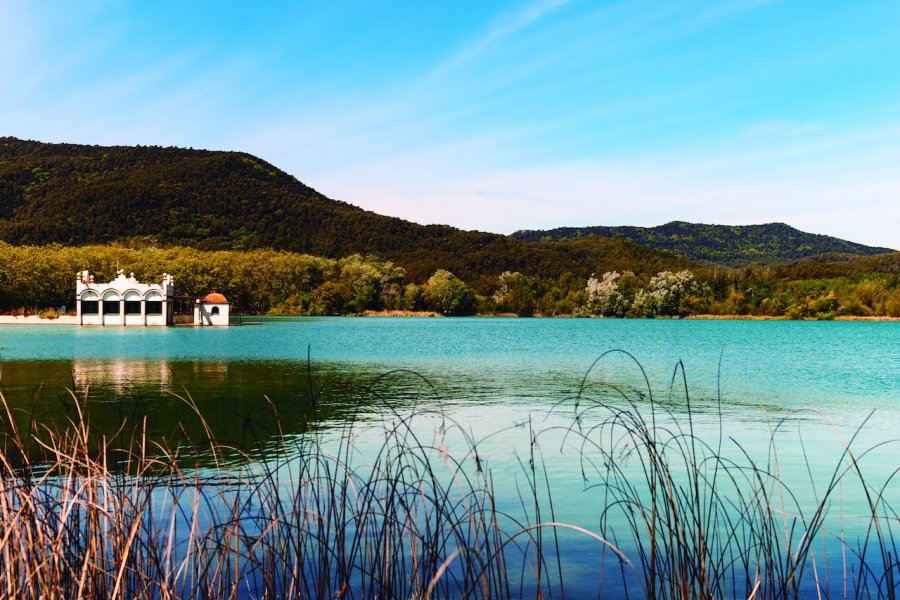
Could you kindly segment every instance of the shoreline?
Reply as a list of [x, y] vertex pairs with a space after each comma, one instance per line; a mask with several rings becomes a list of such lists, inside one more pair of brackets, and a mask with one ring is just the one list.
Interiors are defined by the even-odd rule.
[[[73, 315], [62, 315], [56, 318], [42, 318], [35, 315], [22, 316], [12, 315], [0, 315], [0, 325], [63, 325], [78, 326], [77, 317]], [[369, 310], [360, 314], [350, 315], [334, 315], [350, 317], [397, 318], [445, 318], [443, 314], [427, 311], [402, 311], [398, 310], [382, 311], [373, 311]], [[719, 315], [704, 314], [668, 319], [668, 320], [734, 320], [759, 321], [787, 321], [792, 319], [783, 316], [749, 315]], [[900, 322], [900, 317], [880, 316], [838, 316], [829, 320], [851, 322]], [[521, 317], [508, 313], [486, 315], [471, 315], [471, 317], [510, 318], [576, 318], [569, 315], [550, 316], [537, 314], [532, 317]], [[825, 321], [825, 319], [803, 319], [803, 321]], [[306, 317], [306, 315], [283, 315], [287, 317]], [[586, 318], [601, 319], [613, 317], [602, 317], [592, 316]], [[241, 315], [248, 318], [267, 315]], [[668, 318], [657, 318], [665, 321]], [[451, 317], [455, 318], [468, 318], [466, 317]], [[620, 320], [629, 320], [627, 317]]]
[[77, 316], [73, 315], [61, 315], [55, 318], [43, 318], [36, 315], [0, 315], [0, 325], [78, 325]]
[[[745, 320], [768, 321], [786, 321], [793, 320], [785, 316], [747, 315], [692, 315], [683, 318], [689, 320]], [[796, 319], [799, 321], [837, 321], [882, 322], [896, 322], [900, 321], [900, 317], [882, 316], [859, 316], [846, 315], [842, 316], [837, 316], [832, 319]]]
[[436, 318], [445, 317], [442, 314], [431, 311], [417, 311], [395, 310], [385, 310], [379, 311], [371, 310], [367, 310], [357, 315], [345, 315], [348, 316], [378, 317], [405, 317], [428, 318]]

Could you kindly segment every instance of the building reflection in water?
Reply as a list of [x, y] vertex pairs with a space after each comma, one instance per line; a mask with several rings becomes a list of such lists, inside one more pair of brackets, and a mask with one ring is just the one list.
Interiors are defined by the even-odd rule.
[[116, 394], [123, 394], [136, 388], [152, 388], [166, 390], [171, 386], [173, 379], [172, 370], [167, 360], [124, 360], [102, 361], [78, 359], [72, 362], [72, 374], [76, 392], [82, 392], [89, 386], [94, 389], [106, 389]]
[[187, 362], [171, 362], [164, 359], [144, 360], [140, 359], [118, 360], [95, 360], [77, 359], [72, 362], [72, 376], [76, 391], [81, 392], [88, 386], [95, 390], [104, 389], [119, 395], [137, 389], [152, 389], [168, 391], [172, 388], [179, 389], [183, 386], [221, 384], [227, 382], [229, 377], [229, 364], [225, 362], [191, 361]]
[[229, 363], [225, 362], [199, 361], [189, 363], [191, 371], [190, 377], [192, 381], [198, 382], [204, 384], [223, 384], [228, 381], [229, 371]]

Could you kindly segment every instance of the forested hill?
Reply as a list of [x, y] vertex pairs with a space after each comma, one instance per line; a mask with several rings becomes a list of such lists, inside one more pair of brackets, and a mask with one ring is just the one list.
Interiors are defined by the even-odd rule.
[[0, 240], [15, 244], [48, 244], [78, 245], [117, 242], [138, 246], [190, 246], [208, 250], [271, 248], [339, 258], [353, 253], [376, 254], [402, 265], [413, 280], [424, 279], [440, 267], [476, 284], [507, 270], [554, 277], [569, 272], [583, 277], [595, 272], [626, 269], [648, 273], [689, 265], [687, 260], [619, 240], [595, 238], [573, 242], [529, 244], [503, 235], [459, 230], [448, 226], [425, 226], [377, 214], [328, 198], [265, 161], [245, 153], [156, 147], [108, 147], [45, 143], [0, 137]]
[[783, 223], [741, 226], [699, 224], [674, 221], [663, 225], [650, 228], [626, 226], [612, 227], [601, 226], [579, 227], [566, 227], [548, 230], [519, 231], [511, 235], [516, 238], [528, 242], [576, 240], [596, 236], [626, 240], [655, 249], [673, 252], [691, 260], [718, 265], [737, 267], [753, 263], [763, 264], [796, 259], [827, 253], [842, 253], [864, 255], [875, 255], [894, 251], [887, 248], [870, 247], [829, 236], [802, 232]]

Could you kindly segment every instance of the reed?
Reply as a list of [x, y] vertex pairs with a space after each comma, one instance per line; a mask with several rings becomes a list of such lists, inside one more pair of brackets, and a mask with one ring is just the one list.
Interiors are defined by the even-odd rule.
[[[369, 392], [381, 411], [377, 421], [361, 409], [330, 429], [317, 426], [319, 390], [308, 387], [310, 406], [303, 434], [282, 433], [276, 403], [269, 403], [276, 431], [262, 431], [260, 422], [246, 421], [241, 443], [217, 438], [188, 393], [178, 396], [201, 425], [201, 439], [150, 440], [146, 416], [123, 410], [121, 430], [108, 437], [92, 430], [90, 396], [68, 393], [56, 418], [36, 420], [36, 410], [18, 414], [0, 394], [0, 595], [11, 598], [449, 598], [578, 597], [584, 589], [584, 563], [591, 563], [597, 597], [696, 598], [894, 598], [900, 569], [893, 533], [899, 519], [888, 498], [893, 476], [877, 484], [863, 477], [865, 452], [856, 452], [854, 435], [810, 504], [793, 492], [780, 471], [777, 439], [785, 420], [773, 422], [768, 455], [756, 456], [722, 434], [712, 442], [699, 435], [682, 365], [673, 375], [677, 400], [658, 401], [650, 389], [636, 390], [605, 386], [605, 394], [592, 395], [587, 376], [574, 397], [552, 409], [570, 416], [569, 425], [538, 430], [529, 420], [516, 491], [497, 490], [483, 443], [437, 402], [392, 398], [374, 381]], [[554, 495], [553, 473], [542, 453], [551, 440], [581, 465], [586, 491], [601, 498], [591, 524], [563, 522], [565, 502]], [[851, 483], [864, 496], [868, 515], [859, 535], [844, 535], [840, 517], [841, 495]], [[573, 563], [567, 547], [575, 539], [590, 543], [591, 552]]]
[[[588, 374], [574, 399], [575, 417], [564, 438], [576, 447], [585, 481], [602, 491], [598, 533], [631, 559], [634, 568], [621, 574], [641, 596], [656, 598], [896, 598], [900, 565], [893, 531], [899, 519], [887, 496], [897, 470], [877, 485], [865, 477], [862, 460], [879, 447], [857, 451], [854, 442], [872, 414], [844, 441], [835, 427], [835, 443], [840, 444], [839, 458], [828, 473], [814, 473], [801, 437], [799, 453], [808, 478], [787, 480], [779, 456], [778, 434], [797, 415], [791, 414], [772, 422], [767, 454], [756, 457], [733, 438], [725, 439], [720, 396], [711, 409], [718, 411], [718, 436], [698, 435], [683, 363], [678, 363], [671, 378], [676, 402], [655, 399], [645, 372], [633, 355], [615, 350], [600, 357], [595, 365], [611, 354], [622, 354], [633, 361], [646, 384], [642, 392], [605, 385], [621, 402], [593, 399], [586, 393]], [[845, 536], [840, 512], [844, 494], [853, 491], [861, 498], [865, 511], [862, 524], [855, 522], [856, 537]], [[812, 500], [801, 498], [797, 489], [813, 486]], [[837, 570], [842, 576], [836, 581], [827, 578]], [[815, 481], [824, 481], [825, 487], [817, 490]]]

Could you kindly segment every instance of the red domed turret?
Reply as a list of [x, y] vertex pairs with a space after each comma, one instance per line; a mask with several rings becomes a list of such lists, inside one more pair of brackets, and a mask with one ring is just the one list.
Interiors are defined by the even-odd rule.
[[216, 292], [212, 292], [204, 297], [203, 300], [204, 303], [227, 303], [227, 300], [225, 296], [221, 294]]

